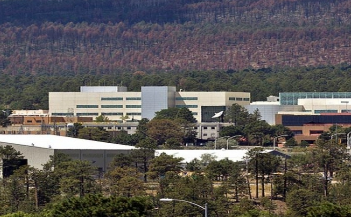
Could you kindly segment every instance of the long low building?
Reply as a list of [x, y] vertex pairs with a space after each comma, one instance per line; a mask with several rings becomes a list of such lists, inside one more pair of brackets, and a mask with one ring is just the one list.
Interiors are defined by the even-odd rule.
[[220, 150], [222, 149], [215, 150], [211, 150], [205, 149], [207, 150], [156, 150], [155, 155], [156, 156], [158, 156], [164, 153], [168, 155], [171, 155], [175, 157], [179, 157], [183, 159], [181, 162], [184, 164], [189, 163], [196, 158], [196, 159], [201, 160], [201, 158], [205, 155], [211, 155], [216, 161], [222, 160], [227, 158], [235, 162], [240, 161], [244, 161], [247, 154], [248, 150]]
[[123, 153], [126, 154], [136, 147], [131, 146], [88, 140], [52, 135], [0, 135], [0, 146], [5, 146], [10, 145], [16, 150], [22, 153], [22, 156], [27, 160], [27, 164], [35, 168], [42, 169], [42, 165], [49, 161], [51, 156], [58, 153], [64, 153], [68, 155], [73, 159], [90, 161], [92, 165], [97, 167], [101, 171], [106, 171], [109, 164], [117, 154]]
[[[248, 155], [249, 149], [243, 149], [227, 150], [223, 149], [213, 150], [205, 149], [207, 150], [165, 150], [159, 149], [161, 150], [157, 150], [156, 149], [155, 156], [159, 156], [163, 153], [173, 156], [173, 157], [182, 158], [181, 164], [184, 166], [192, 161], [196, 158], [196, 159], [201, 160], [203, 156], [208, 155], [210, 155], [214, 160], [218, 161], [226, 159], [230, 160], [234, 162], [245, 162], [249, 161], [249, 157]], [[271, 149], [267, 149], [262, 152], [263, 153], [267, 153], [285, 158], [290, 158], [290, 156], [282, 152], [275, 150]]]

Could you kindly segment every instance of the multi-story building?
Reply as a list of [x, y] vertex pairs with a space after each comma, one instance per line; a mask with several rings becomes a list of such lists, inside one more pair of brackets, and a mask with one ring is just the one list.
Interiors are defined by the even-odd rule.
[[[281, 124], [287, 127], [294, 133], [294, 137], [297, 142], [305, 141], [311, 144], [324, 132], [328, 132], [331, 126], [335, 125], [346, 128], [351, 126], [351, 113], [322, 113], [318, 114], [309, 114], [301, 115], [295, 114], [297, 115], [291, 114], [276, 114], [276, 124]], [[347, 137], [344, 134], [343, 137]]]
[[267, 102], [254, 102], [245, 107], [251, 112], [257, 109], [261, 112], [262, 118], [264, 120], [271, 124], [281, 124], [291, 129], [295, 133], [295, 138], [298, 142], [305, 141], [312, 143], [318, 138], [321, 133], [328, 131], [331, 126], [338, 125], [345, 127], [351, 126], [351, 105], [348, 104], [351, 102], [351, 92], [285, 92], [279, 94], [279, 97], [270, 97], [271, 100], [267, 100]]
[[279, 97], [269, 96], [265, 102], [253, 102], [249, 105], [246, 105], [245, 108], [251, 113], [258, 109], [260, 112], [263, 120], [265, 120], [270, 124], [276, 124], [275, 117], [276, 114], [282, 114], [309, 115], [327, 113], [351, 113], [351, 105], [348, 104], [351, 103], [351, 92], [282, 92], [284, 93], [279, 93]]
[[236, 103], [243, 106], [250, 104], [250, 93], [242, 92], [198, 92], [176, 91], [176, 87], [162, 86], [149, 86], [141, 87], [141, 92], [128, 92], [126, 87], [116, 87], [112, 86], [104, 87], [86, 87], [82, 86], [80, 92], [49, 92], [49, 116], [69, 116], [90, 117], [94, 118], [103, 115], [112, 121], [120, 122], [124, 121], [131, 122], [146, 118], [151, 119], [155, 116], [155, 112], [165, 109], [176, 107], [179, 108], [186, 107], [191, 111], [198, 122], [218, 122], [218, 119], [212, 118], [214, 114], [225, 110], [233, 104]]

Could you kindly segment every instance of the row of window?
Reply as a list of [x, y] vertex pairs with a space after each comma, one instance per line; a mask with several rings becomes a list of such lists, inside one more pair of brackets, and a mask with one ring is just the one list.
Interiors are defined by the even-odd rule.
[[198, 108], [198, 105], [176, 105], [176, 108]]
[[[101, 115], [108, 116], [123, 116], [123, 113], [119, 112], [102, 112]], [[74, 116], [74, 113], [52, 113], [53, 116]], [[100, 114], [96, 113], [78, 113], [75, 115], [80, 116], [97, 116]], [[129, 112], [125, 114], [129, 116], [141, 116], [141, 113], [135, 112]]]
[[52, 113], [53, 116], [74, 116], [74, 113]]
[[285, 92], [283, 93], [279, 93], [280, 103], [282, 105], [297, 105], [298, 103], [298, 99], [307, 99], [311, 98], [328, 99], [338, 99], [338, 98], [342, 99], [351, 98], [351, 92]]
[[198, 97], [176, 97], [176, 100], [182, 100], [180, 101], [187, 100], [198, 100]]
[[315, 114], [326, 113], [336, 113], [339, 111], [335, 110], [315, 110], [314, 112]]
[[[250, 100], [249, 98], [235, 97], [229, 97], [229, 100], [240, 101], [250, 101]], [[176, 97], [176, 100], [182, 100], [180, 101], [187, 100], [198, 100], [198, 97]]]
[[[123, 99], [123, 97], [101, 97], [101, 101], [122, 101]], [[142, 97], [126, 97], [126, 100], [139, 100], [140, 102], [141, 98]]]
[[235, 97], [229, 97], [229, 100], [238, 101], [250, 101], [250, 99], [249, 98]]
[[[100, 106], [96, 105], [76, 105], [76, 108], [97, 108]], [[101, 105], [101, 108], [123, 108], [123, 105]], [[126, 105], [126, 108], [141, 108], [141, 105]]]

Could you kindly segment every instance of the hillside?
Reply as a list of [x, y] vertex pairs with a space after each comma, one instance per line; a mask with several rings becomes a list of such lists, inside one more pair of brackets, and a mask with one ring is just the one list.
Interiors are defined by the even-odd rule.
[[0, 70], [7, 74], [29, 73], [34, 74], [90, 73], [97, 74], [112, 74], [124, 71], [135, 71], [139, 70], [148, 72], [194, 70], [221, 70], [254, 68], [335, 65], [342, 63], [351, 64], [350, 44], [351, 38], [351, 16], [350, 12], [351, 0], [303, 0], [219, 0], [149, 0], [145, 1], [137, 0], [69, 0], [1, 0], [0, 5]]

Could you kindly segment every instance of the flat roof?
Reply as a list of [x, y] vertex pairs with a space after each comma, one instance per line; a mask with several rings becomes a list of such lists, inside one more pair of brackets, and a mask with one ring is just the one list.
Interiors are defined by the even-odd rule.
[[[184, 159], [180, 162], [183, 163], [188, 163], [195, 159], [196, 157], [199, 161], [200, 160], [202, 155], [205, 154], [209, 154], [213, 156], [214, 156], [216, 161], [222, 160], [227, 158], [235, 162], [245, 161], [245, 158], [249, 156], [247, 155], [250, 150], [251, 149], [237, 149], [231, 150], [221, 149], [213, 150], [209, 149], [203, 150], [164, 150], [160, 149], [162, 150], [157, 150], [155, 151], [155, 155], [156, 157], [160, 155], [162, 153], [164, 153], [168, 155], [172, 155], [174, 157], [180, 157]], [[271, 153], [271, 154], [285, 157], [289, 158], [291, 156], [276, 150], [271, 149], [267, 149], [260, 153]]]
[[0, 134], [0, 143], [7, 143], [17, 145], [27, 146], [51, 149], [64, 150], [62, 149], [91, 150], [129, 150], [136, 148], [133, 146], [124, 145], [97, 141], [81, 139], [69, 137], [52, 135], [37, 135], [15, 134]]
[[196, 158], [200, 160], [202, 155], [205, 154], [210, 154], [213, 156], [215, 156], [217, 161], [227, 158], [235, 162], [240, 161], [245, 161], [244, 157], [246, 157], [249, 150], [247, 149], [242, 150], [244, 149], [229, 150], [220, 149], [216, 150], [156, 150], [155, 155], [155, 156], [159, 156], [162, 153], [166, 153], [167, 155], [171, 155], [175, 157], [181, 157], [184, 159], [181, 163], [188, 163], [195, 159]]

